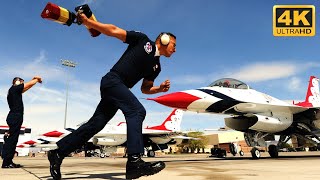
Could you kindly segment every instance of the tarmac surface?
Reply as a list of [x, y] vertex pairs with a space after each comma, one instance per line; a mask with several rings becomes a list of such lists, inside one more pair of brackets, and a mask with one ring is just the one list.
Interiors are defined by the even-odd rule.
[[[244, 157], [234, 156], [228, 154], [226, 159], [212, 158], [207, 154], [170, 155], [165, 155], [153, 158], [144, 158], [145, 161], [165, 161], [167, 168], [155, 175], [141, 178], [139, 179], [162, 180], [177, 179], [186, 180], [210, 180], [214, 179], [219, 180], [274, 180], [278, 179], [285, 180], [291, 180], [320, 179], [320, 152], [301, 152], [279, 153], [280, 157], [276, 159], [270, 158], [267, 152], [264, 152], [259, 160], [253, 160], [250, 154], [246, 153]], [[79, 180], [84, 179], [107, 179], [118, 180], [125, 179], [125, 170], [126, 158], [118, 157], [97, 158], [71, 157], [64, 159], [61, 169], [63, 179], [75, 179]], [[25, 166], [23, 168], [15, 169], [0, 169], [0, 180], [23, 180], [52, 179], [49, 172], [49, 163], [46, 157], [16, 157], [14, 161]]]

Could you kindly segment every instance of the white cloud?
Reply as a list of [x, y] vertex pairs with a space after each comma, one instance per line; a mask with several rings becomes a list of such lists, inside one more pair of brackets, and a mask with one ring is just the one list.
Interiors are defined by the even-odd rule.
[[303, 87], [302, 80], [300, 78], [296, 77], [292, 77], [289, 81], [289, 83], [286, 87], [290, 90], [288, 91], [297, 91], [301, 90], [301, 87]]
[[171, 81], [175, 84], [181, 85], [196, 84], [203, 84], [207, 82], [207, 77], [202, 76], [198, 75], [185, 75], [181, 76], [173, 77]]
[[274, 80], [294, 76], [300, 73], [316, 67], [320, 67], [319, 63], [312, 62], [300, 63], [288, 61], [276, 61], [272, 62], [261, 62], [250, 64], [245, 66], [226, 69], [220, 69], [220, 72], [217, 71], [212, 73], [208, 73], [201, 75], [197, 74], [191, 75], [183, 75], [171, 78], [175, 84], [184, 85], [197, 85], [195, 84], [201, 85], [211, 83], [215, 78], [219, 78], [228, 77], [238, 79], [245, 82], [258, 82]]
[[247, 82], [259, 82], [285, 78], [297, 75], [300, 73], [308, 71], [308, 70], [313, 68], [320, 67], [319, 63], [311, 62], [298, 63], [294, 61], [272, 61], [270, 62], [260, 62], [241, 67], [236, 71], [230, 74], [233, 77], [241, 80]]
[[294, 64], [285, 62], [273, 62], [271, 63], [263, 63], [251, 64], [247, 66], [241, 68], [231, 74], [231, 77], [233, 77], [237, 79], [240, 79], [245, 82], [258, 82], [265, 81], [282, 78], [291, 76], [297, 73], [299, 69], [299, 68], [298, 64]]
[[33, 58], [35, 59], [27, 60], [22, 62], [22, 60], [15, 60], [10, 62], [10, 64], [0, 67], [0, 80], [6, 80], [6, 82], [9, 78], [10, 80], [17, 76], [22, 78], [26, 81], [31, 80], [34, 76], [38, 75], [42, 77], [45, 83], [49, 81], [56, 81], [61, 82], [65, 81], [65, 77], [67, 77], [67, 72], [63, 70], [63, 68], [49, 63], [46, 57], [46, 53], [45, 51], [41, 51], [38, 57]]

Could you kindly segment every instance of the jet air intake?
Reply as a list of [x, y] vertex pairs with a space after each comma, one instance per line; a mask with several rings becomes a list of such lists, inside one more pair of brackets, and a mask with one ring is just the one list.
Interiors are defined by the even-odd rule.
[[288, 114], [282, 114], [282, 116], [275, 117], [275, 116], [271, 117], [262, 115], [260, 115], [254, 114], [256, 115], [248, 116], [240, 116], [225, 118], [225, 123], [227, 127], [240, 131], [245, 131], [249, 129], [252, 130], [272, 133], [282, 131], [288, 128], [292, 123], [292, 118], [293, 117]]

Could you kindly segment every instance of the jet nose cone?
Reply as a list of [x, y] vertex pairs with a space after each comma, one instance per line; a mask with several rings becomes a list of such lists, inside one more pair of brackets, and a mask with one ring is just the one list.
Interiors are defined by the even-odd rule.
[[174, 93], [173, 93], [161, 96], [154, 98], [147, 98], [147, 100], [152, 100], [159, 103], [160, 104], [174, 108], [181, 109], [187, 109], [188, 106], [193, 102], [201, 98], [198, 97], [184, 92], [176, 92]]

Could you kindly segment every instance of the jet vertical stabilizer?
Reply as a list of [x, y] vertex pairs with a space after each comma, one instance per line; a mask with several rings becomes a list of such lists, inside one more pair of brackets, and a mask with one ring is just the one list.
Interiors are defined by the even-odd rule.
[[146, 127], [146, 129], [157, 130], [175, 131], [180, 131], [181, 129], [180, 127], [182, 119], [183, 113], [183, 111], [182, 110], [174, 109], [172, 112], [161, 125], [150, 127]]
[[300, 102], [294, 105], [296, 105], [306, 107], [320, 107], [320, 101], [319, 84], [319, 79], [314, 76], [310, 76], [309, 84], [305, 101], [304, 102]]

